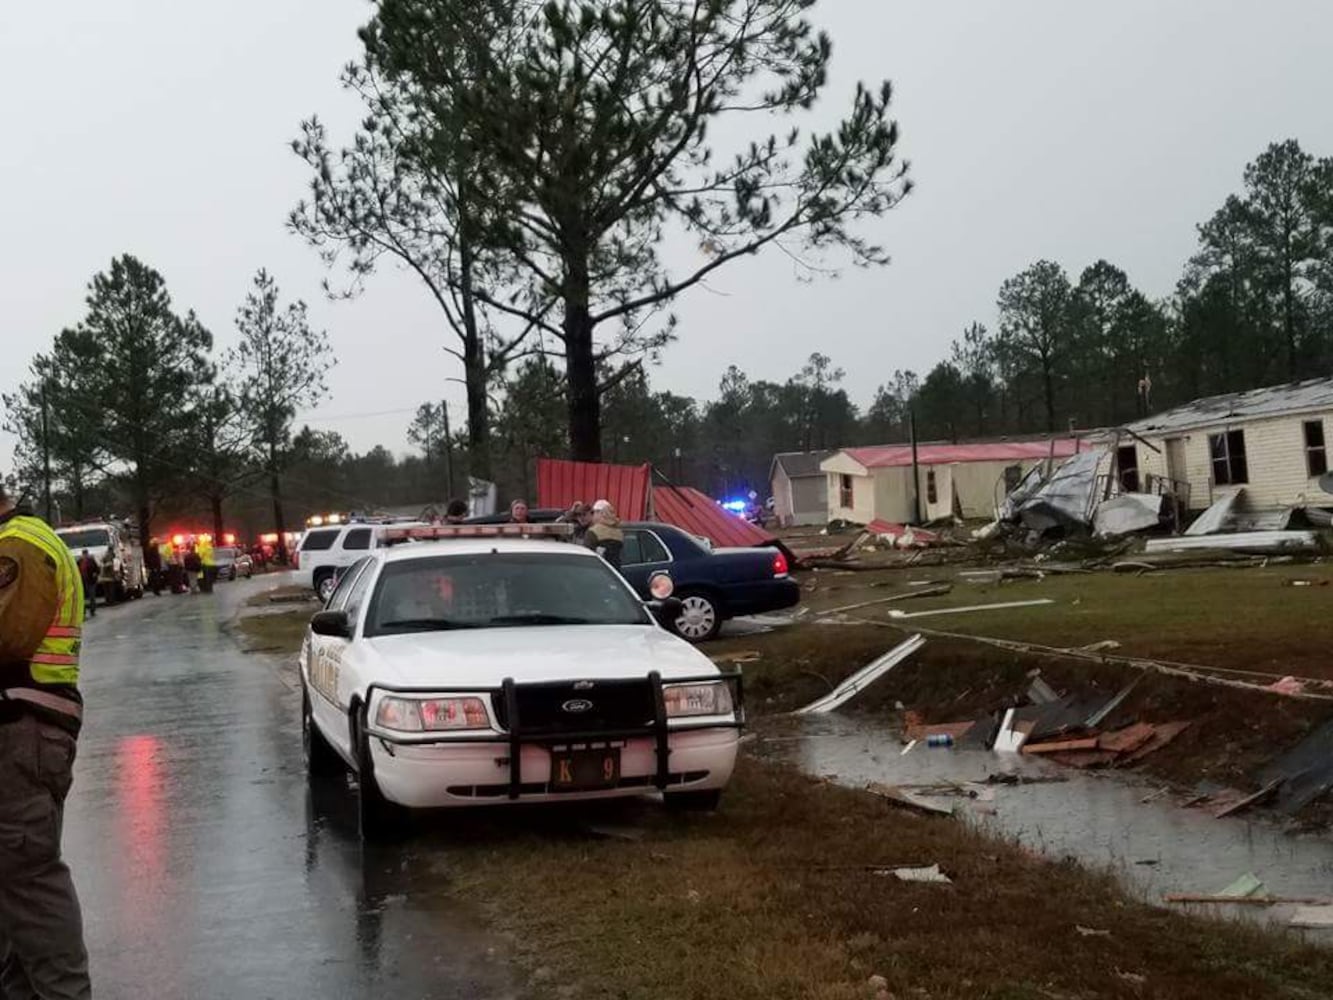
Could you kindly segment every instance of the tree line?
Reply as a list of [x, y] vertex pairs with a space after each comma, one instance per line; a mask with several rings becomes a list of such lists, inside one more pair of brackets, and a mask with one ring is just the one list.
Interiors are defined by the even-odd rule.
[[5, 429], [16, 435], [15, 478], [38, 494], [32, 498], [49, 518], [79, 519], [114, 512], [135, 517], [144, 545], [165, 517], [206, 513], [217, 536], [223, 532], [226, 503], [242, 495], [263, 498], [279, 533], [288, 521], [284, 503], [284, 479], [299, 454], [292, 442], [296, 411], [316, 404], [327, 392], [323, 378], [333, 363], [326, 335], [310, 328], [305, 302], [283, 303], [275, 279], [261, 268], [236, 316], [237, 345], [221, 354], [214, 350], [214, 336], [192, 311], [178, 311], [160, 273], [131, 255], [123, 255], [89, 282], [84, 319], [54, 336], [50, 349], [33, 359], [26, 382], [4, 397]]

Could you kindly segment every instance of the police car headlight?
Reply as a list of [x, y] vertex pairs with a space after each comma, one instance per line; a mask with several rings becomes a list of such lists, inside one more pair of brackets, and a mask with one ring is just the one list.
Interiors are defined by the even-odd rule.
[[724, 682], [709, 682], [711, 683], [664, 686], [663, 696], [668, 717], [681, 717], [723, 715], [733, 713], [733, 701], [729, 685]]
[[475, 697], [412, 699], [386, 695], [380, 700], [376, 712], [376, 725], [381, 728], [407, 732], [484, 729], [491, 728], [490, 719], [482, 699]]
[[483, 700], [475, 697], [424, 700], [420, 704], [420, 714], [426, 730], [472, 729], [483, 729], [490, 728], [490, 721]]

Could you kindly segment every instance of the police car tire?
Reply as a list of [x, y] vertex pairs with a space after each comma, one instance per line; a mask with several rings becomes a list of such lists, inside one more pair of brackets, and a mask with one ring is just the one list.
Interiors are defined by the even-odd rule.
[[719, 807], [722, 794], [722, 789], [705, 790], [664, 793], [664, 803], [668, 810], [679, 812], [713, 812]]
[[358, 810], [361, 839], [367, 842], [389, 842], [401, 838], [406, 830], [407, 810], [384, 797], [375, 781], [369, 739], [362, 726], [357, 724], [358, 794]]
[[344, 768], [342, 760], [314, 722], [308, 693], [303, 686], [302, 701], [302, 728], [303, 748], [308, 779], [314, 780], [338, 775]]

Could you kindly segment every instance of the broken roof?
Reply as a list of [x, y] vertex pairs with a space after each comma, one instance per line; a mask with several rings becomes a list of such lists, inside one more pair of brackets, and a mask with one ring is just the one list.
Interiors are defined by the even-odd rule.
[[825, 475], [819, 465], [825, 460], [837, 452], [831, 450], [820, 451], [778, 453], [774, 457], [774, 465], [781, 467], [788, 478], [797, 478], [816, 477]]
[[[917, 449], [919, 465], [939, 465], [974, 462], [1018, 461], [1035, 461], [1050, 458], [1068, 458], [1081, 450], [1078, 438], [1063, 437], [1050, 440], [1004, 441], [965, 444], [920, 444]], [[913, 460], [911, 444], [846, 448], [842, 452], [867, 469], [910, 466]]]
[[1333, 410], [1333, 378], [1321, 378], [1202, 398], [1144, 419], [1129, 426], [1129, 430], [1142, 435], [1157, 435], [1209, 426], [1321, 410]]

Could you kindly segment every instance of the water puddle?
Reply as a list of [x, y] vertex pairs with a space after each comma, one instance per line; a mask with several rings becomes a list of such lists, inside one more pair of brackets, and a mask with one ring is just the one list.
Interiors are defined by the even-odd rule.
[[[1217, 819], [1206, 809], [1184, 809], [1168, 795], [1146, 800], [1161, 788], [1132, 775], [1083, 772], [1018, 755], [976, 750], [931, 748], [921, 744], [905, 755], [896, 736], [874, 721], [834, 714], [804, 718], [788, 733], [759, 736], [761, 752], [788, 760], [810, 774], [831, 777], [851, 788], [875, 782], [893, 786], [919, 786], [932, 802], [955, 806], [955, 815], [975, 826], [1053, 858], [1072, 858], [1086, 865], [1115, 872], [1132, 892], [1158, 905], [1166, 894], [1212, 894], [1220, 891], [1244, 873], [1252, 873], [1264, 884], [1259, 896], [1333, 899], [1333, 838], [1290, 835], [1265, 820], [1240, 817]], [[1297, 908], [1293, 903], [1269, 907], [1203, 904], [1182, 907], [1212, 916], [1257, 920], [1287, 926]], [[1333, 930], [1302, 931], [1312, 941], [1333, 945]], [[1018, 784], [986, 784], [994, 775], [1013, 775], [1023, 780]], [[962, 794], [940, 795], [937, 790], [963, 784]]]

